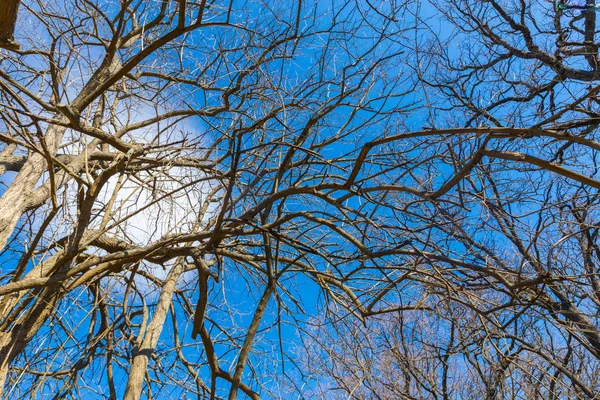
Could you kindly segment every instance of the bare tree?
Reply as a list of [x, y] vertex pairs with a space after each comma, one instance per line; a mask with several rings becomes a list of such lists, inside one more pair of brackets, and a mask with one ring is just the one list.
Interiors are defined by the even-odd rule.
[[322, 315], [332, 324], [311, 333], [306, 348], [323, 355], [321, 364], [312, 359], [304, 364], [326, 383], [319, 386], [323, 394], [340, 391], [358, 398], [598, 398], [600, 391], [600, 333], [598, 285], [598, 142], [598, 78], [597, 9], [594, 1], [439, 1], [414, 11], [420, 22], [414, 47], [417, 63], [412, 64], [420, 80], [427, 111], [421, 114], [424, 128], [381, 138], [363, 147], [357, 160], [362, 172], [376, 162], [392, 166], [361, 186], [362, 192], [388, 181], [390, 193], [378, 200], [395, 210], [384, 225], [402, 227], [410, 243], [394, 263], [372, 266], [383, 270], [396, 286], [380, 300], [394, 304], [419, 303], [423, 308], [384, 316], [361, 327], [330, 311]]
[[21, 49], [3, 52], [0, 64], [0, 131], [3, 192], [0, 201], [0, 245], [2, 249], [2, 281], [0, 287], [0, 385], [6, 398], [93, 396], [130, 399], [160, 397], [236, 398], [239, 391], [251, 398], [276, 395], [289, 381], [290, 356], [286, 337], [319, 291], [360, 319], [382, 311], [378, 301], [360, 298], [376, 290], [381, 300], [394, 283], [380, 280], [384, 275], [364, 263], [387, 258], [403, 248], [405, 239], [379, 223], [379, 198], [390, 192], [386, 185], [362, 192], [353, 167], [364, 181], [384, 172], [375, 160], [373, 171], [362, 171], [363, 159], [356, 163], [357, 151], [367, 141], [388, 135], [400, 126], [409, 107], [412, 76], [398, 66], [405, 53], [405, 3], [389, 2], [382, 9], [360, 2], [281, 2], [94, 1], [82, 0], [71, 2], [22, 2], [15, 37]]
[[[283, 2], [92, 1], [22, 3], [14, 39], [9, 32], [4, 39], [22, 46], [2, 50], [0, 65], [0, 165], [3, 189], [0, 199], [0, 238], [2, 269], [0, 288], [0, 384], [4, 397], [214, 398], [302, 396], [350, 395], [359, 398], [595, 398], [600, 390], [600, 301], [598, 229], [598, 54], [595, 2], [586, 1], [537, 2], [510, 0], [423, 2]], [[308, 351], [300, 357], [299, 340]]]

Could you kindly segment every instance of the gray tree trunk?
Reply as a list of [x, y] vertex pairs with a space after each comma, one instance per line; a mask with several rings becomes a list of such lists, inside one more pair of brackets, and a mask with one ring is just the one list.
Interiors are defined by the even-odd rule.
[[165, 320], [169, 310], [179, 277], [184, 272], [185, 266], [185, 262], [177, 262], [173, 267], [166, 279], [159, 297], [153, 319], [149, 324], [145, 332], [142, 342], [131, 363], [131, 367], [124, 397], [124, 400], [139, 400], [142, 394], [144, 379], [149, 361], [156, 349], [160, 335], [163, 329]]

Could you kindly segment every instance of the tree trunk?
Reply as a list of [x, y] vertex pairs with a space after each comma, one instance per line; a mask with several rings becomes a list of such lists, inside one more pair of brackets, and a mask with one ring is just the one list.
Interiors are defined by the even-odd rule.
[[168, 312], [172, 301], [172, 297], [176, 287], [177, 282], [184, 270], [185, 266], [185, 262], [177, 262], [169, 273], [162, 289], [152, 321], [148, 324], [143, 341], [139, 348], [136, 352], [132, 361], [128, 380], [125, 393], [124, 400], [140, 400], [143, 387], [143, 383], [149, 360], [155, 351]]
[[14, 42], [14, 31], [15, 29], [20, 0], [2, 0], [0, 3], [0, 47], [11, 49], [18, 49], [19, 45]]
[[61, 297], [61, 287], [52, 287], [45, 290], [38, 299], [35, 306], [19, 321], [15, 325], [15, 329], [0, 333], [0, 398], [3, 394], [10, 366], [14, 360], [23, 350], [37, 333], [50, 314], [54, 312], [54, 307]]
[[[0, 198], [0, 249], [3, 249], [14, 230], [17, 224], [19, 219], [28, 206], [28, 201], [36, 184], [47, 169], [47, 164], [46, 159], [43, 154], [37, 153], [32, 153], [28, 159], [6, 191]], [[48, 151], [54, 156], [57, 148], [62, 139], [65, 132], [66, 128], [61, 126], [52, 126], [47, 130], [45, 138]]]

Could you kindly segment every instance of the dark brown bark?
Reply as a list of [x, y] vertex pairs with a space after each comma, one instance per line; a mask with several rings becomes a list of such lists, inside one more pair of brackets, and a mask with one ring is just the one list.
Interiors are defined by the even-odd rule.
[[14, 40], [14, 33], [20, 1], [21, 0], [3, 0], [0, 4], [0, 48], [13, 49], [18, 49], [19, 45]]

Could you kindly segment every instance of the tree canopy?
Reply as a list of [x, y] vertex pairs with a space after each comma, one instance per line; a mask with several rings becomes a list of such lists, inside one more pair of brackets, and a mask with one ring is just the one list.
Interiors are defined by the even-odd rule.
[[311, 398], [593, 398], [600, 393], [600, 282], [598, 141], [600, 76], [596, 1], [460, 0], [428, 1], [286, 1], [87, 0], [65, 1], [26, 0], [0, 4], [0, 57], [0, 390], [6, 398]]

